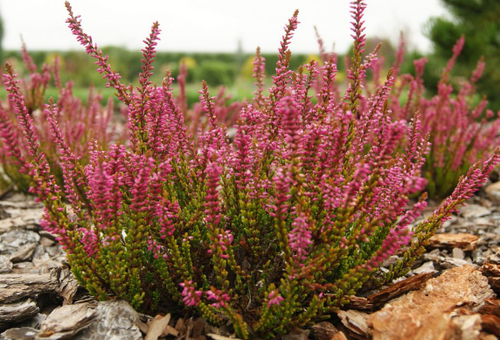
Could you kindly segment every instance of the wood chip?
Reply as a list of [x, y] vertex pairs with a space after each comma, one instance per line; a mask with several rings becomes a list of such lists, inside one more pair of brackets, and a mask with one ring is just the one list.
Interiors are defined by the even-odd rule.
[[447, 334], [464, 331], [475, 333], [477, 329], [477, 317], [453, 322], [454, 310], [459, 309], [464, 309], [474, 313], [485, 304], [485, 300], [495, 296], [488, 284], [487, 278], [472, 266], [464, 266], [447, 270], [439, 277], [428, 280], [423, 288], [391, 301], [381, 310], [368, 316], [368, 322], [373, 329], [373, 340], [440, 339], [448, 339]]
[[7, 273], [11, 272], [13, 268], [13, 264], [8, 257], [4, 255], [0, 255], [0, 274]]
[[16, 252], [11, 255], [10, 260], [10, 261], [14, 263], [21, 262], [28, 260], [32, 261], [31, 260], [31, 258], [38, 244], [34, 243], [29, 243], [20, 247]]
[[[82, 303], [84, 304], [67, 305], [56, 308], [44, 321], [41, 326], [40, 336], [51, 336], [57, 333], [61, 333], [65, 336], [75, 334], [90, 324], [96, 316], [96, 305], [93, 303]], [[60, 336], [55, 338], [61, 338]]]
[[0, 339], [5, 340], [35, 340], [38, 333], [38, 330], [33, 328], [27, 327], [23, 327], [21, 328], [12, 328], [4, 332], [0, 335]]
[[[481, 316], [478, 314], [471, 315], [463, 315], [452, 318], [450, 326], [447, 330], [447, 335], [451, 339], [478, 339], [482, 328], [481, 323]], [[452, 335], [448, 335], [451, 333]]]
[[311, 326], [311, 335], [313, 339], [318, 340], [330, 340], [340, 333], [341, 333], [334, 325], [329, 322], [324, 321], [318, 323]]
[[372, 295], [368, 296], [368, 301], [375, 305], [379, 305], [384, 303], [396, 297], [404, 294], [410, 291], [419, 289], [434, 275], [431, 271], [413, 276], [404, 280], [398, 282], [384, 289], [379, 292]]
[[214, 340], [241, 340], [238, 338], [232, 338], [224, 336], [211, 333], [207, 334], [207, 336]]
[[478, 237], [479, 236], [465, 233], [451, 234], [444, 233], [442, 234], [437, 234], [433, 236], [429, 239], [428, 247], [433, 248], [449, 248], [447, 249], [459, 248], [465, 251], [472, 251], [477, 249], [478, 243]]
[[35, 316], [39, 311], [36, 302], [30, 299], [24, 300], [13, 303], [5, 304], [0, 305], [0, 325], [9, 323], [14, 322], [18, 322]]
[[490, 200], [497, 204], [500, 204], [500, 182], [496, 182], [487, 186], [486, 185], [485, 191], [487, 195]]
[[483, 330], [487, 331], [490, 333], [500, 337], [500, 318], [494, 315], [482, 315], [480, 316]]
[[179, 332], [174, 328], [168, 325], [172, 315], [168, 314], [165, 316], [158, 315], [154, 318], [148, 323], [149, 329], [146, 335], [145, 340], [157, 340], [160, 336], [163, 337], [170, 335], [177, 336]]
[[57, 289], [58, 285], [56, 279], [50, 274], [0, 274], [0, 303], [7, 303], [15, 301], [28, 296], [32, 296], [37, 294], [53, 292]]
[[500, 299], [487, 299], [484, 304], [478, 311], [479, 313], [484, 314], [489, 314], [494, 315], [498, 317], [500, 317]]
[[494, 264], [486, 261], [480, 269], [484, 276], [488, 277], [488, 281], [493, 290], [499, 294], [500, 294], [500, 265], [498, 264]]
[[364, 336], [369, 336], [370, 332], [367, 321], [368, 314], [359, 311], [353, 310], [349, 310], [345, 311], [341, 310], [337, 312], [337, 316], [341, 319], [342, 324], [351, 331], [357, 334]]
[[344, 305], [343, 308], [347, 310], [350, 309], [366, 311], [372, 311], [376, 309], [376, 308], [373, 303], [372, 303], [365, 297], [350, 296], [349, 298], [350, 302]]
[[94, 321], [86, 328], [75, 336], [72, 340], [104, 339], [135, 340], [142, 340], [143, 337], [136, 323], [139, 318], [138, 313], [126, 302], [122, 300], [113, 300], [109, 301], [99, 302], [99, 303], [96, 309], [96, 315]]

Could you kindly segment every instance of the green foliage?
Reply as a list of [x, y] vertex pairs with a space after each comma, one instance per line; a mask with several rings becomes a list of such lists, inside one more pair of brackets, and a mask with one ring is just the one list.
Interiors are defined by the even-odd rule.
[[228, 64], [221, 61], [217, 61], [203, 61], [195, 70], [195, 78], [205, 80], [209, 85], [216, 86], [223, 85], [230, 86], [234, 83], [236, 76], [237, 72], [236, 68], [234, 64]]

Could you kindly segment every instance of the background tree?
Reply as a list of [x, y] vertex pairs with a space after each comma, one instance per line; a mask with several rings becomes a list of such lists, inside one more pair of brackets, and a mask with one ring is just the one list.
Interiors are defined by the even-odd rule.
[[496, 0], [441, 0], [452, 15], [451, 19], [442, 17], [430, 19], [427, 33], [434, 45], [434, 54], [430, 58], [433, 62], [428, 65], [428, 72], [426, 72], [427, 84], [436, 83], [447, 59], [451, 56], [453, 46], [461, 35], [465, 35], [465, 44], [461, 54], [458, 59], [453, 73], [455, 76], [468, 78], [481, 56], [485, 57], [486, 67], [482, 78], [478, 84], [478, 92], [487, 96], [492, 109], [500, 110], [500, 67], [500, 1]]

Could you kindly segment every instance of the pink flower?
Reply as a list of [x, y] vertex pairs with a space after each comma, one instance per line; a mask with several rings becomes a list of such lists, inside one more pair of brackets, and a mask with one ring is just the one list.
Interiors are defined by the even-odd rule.
[[295, 259], [299, 261], [304, 261], [307, 257], [309, 245], [313, 244], [311, 237], [311, 231], [309, 230], [309, 226], [307, 218], [302, 212], [298, 217], [297, 216], [292, 224], [293, 229], [291, 231], [288, 235], [290, 247], [295, 255]]
[[284, 299], [278, 292], [277, 290], [274, 290], [269, 293], [268, 298], [269, 298], [267, 306], [269, 308], [273, 305], [274, 305], [278, 306]]
[[183, 289], [182, 293], [181, 294], [183, 297], [183, 302], [189, 307], [196, 306], [198, 305], [201, 298], [202, 293], [203, 292], [195, 289], [192, 279], [179, 284]]
[[209, 300], [213, 300], [217, 301], [211, 304], [214, 308], [223, 308], [227, 305], [225, 304], [230, 301], [230, 296], [226, 293], [224, 293], [220, 290], [216, 289], [213, 287], [211, 287], [211, 290], [205, 291], [206, 295]]

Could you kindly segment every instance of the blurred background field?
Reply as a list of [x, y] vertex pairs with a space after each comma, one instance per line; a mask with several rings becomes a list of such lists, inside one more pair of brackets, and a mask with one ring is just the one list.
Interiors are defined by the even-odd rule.
[[[439, 0], [426, 1], [429, 14], [413, 12], [420, 21], [417, 26], [413, 17], [394, 17], [403, 9], [410, 11], [413, 4], [411, 0], [391, 1], [374, 1], [367, 12], [368, 40], [365, 54], [369, 53], [382, 41], [382, 50], [380, 54], [384, 56], [384, 71], [388, 70], [393, 63], [398, 44], [399, 31], [392, 30], [396, 25], [404, 33], [406, 41], [406, 53], [400, 72], [414, 75], [413, 60], [426, 56], [428, 60], [423, 77], [429, 95], [433, 95], [442, 71], [452, 53], [452, 46], [463, 33], [466, 38], [465, 46], [457, 61], [451, 80], [457, 90], [468, 77], [480, 58], [485, 57], [486, 69], [477, 86], [478, 93], [487, 97], [490, 102], [488, 107], [496, 111], [500, 106], [500, 0]], [[253, 39], [261, 40], [266, 47], [270, 33], [262, 32], [269, 26], [257, 20], [254, 27], [231, 27], [239, 20], [243, 25], [248, 19], [240, 12], [237, 18], [225, 16], [215, 27], [208, 16], [205, 23], [197, 23], [194, 10], [177, 31], [171, 33], [170, 22], [180, 25], [171, 16], [163, 23], [166, 47], [174, 43], [172, 36], [179, 35], [188, 44], [192, 33], [186, 27], [193, 26], [201, 40], [192, 40], [191, 49], [202, 49], [204, 45], [203, 39], [207, 33], [198, 29], [205, 26], [207, 32], [220, 32], [220, 39], [213, 48], [227, 51], [181, 52], [164, 51], [160, 48], [154, 64], [155, 70], [154, 83], [161, 84], [162, 78], [169, 69], [176, 78], [183, 63], [188, 67], [186, 94], [190, 106], [198, 100], [202, 80], [206, 80], [214, 96], [218, 92], [215, 88], [224, 84], [231, 101], [243, 101], [251, 96], [254, 89], [252, 75], [254, 53], [252, 49]], [[319, 51], [312, 27], [318, 24], [319, 33], [325, 38], [327, 52], [332, 51], [331, 37], [334, 36], [334, 51], [338, 56], [338, 68], [337, 83], [345, 83], [345, 61], [350, 49], [340, 38], [349, 38], [335, 20], [335, 13], [331, 12], [331, 27], [325, 27], [324, 20], [326, 8], [291, 2], [286, 4], [281, 1], [279, 6], [269, 4], [261, 10], [269, 9], [261, 17], [274, 16], [276, 23], [268, 30], [279, 28], [273, 40], [275, 49], [267, 47], [262, 50], [276, 52], [263, 54], [266, 60], [266, 74], [273, 74], [276, 66], [278, 45], [282, 25], [286, 22], [278, 19], [282, 15], [286, 18], [291, 12], [288, 7], [304, 8], [296, 39], [291, 46], [292, 54], [290, 66], [294, 70], [313, 59], [320, 61]], [[34, 6], [22, 8], [28, 19], [34, 10], [46, 16], [53, 12], [61, 13], [58, 29], [63, 35], [47, 39], [46, 48], [40, 48], [41, 40], [26, 39], [26, 48], [39, 68], [45, 63], [52, 65], [56, 56], [60, 57], [61, 78], [63, 83], [71, 80], [74, 84], [74, 93], [84, 101], [91, 83], [102, 93], [104, 102], [114, 91], [105, 88], [105, 82], [97, 72], [93, 59], [87, 56], [83, 50], [73, 45], [66, 49], [61, 41], [74, 40], [64, 22], [64, 7], [62, 3], [42, 5], [29, 0]], [[108, 56], [113, 69], [120, 73], [125, 84], [137, 84], [141, 63], [140, 40], [136, 40], [133, 46], [99, 46]], [[0, 2], [0, 15], [4, 18], [0, 25], [0, 38], [5, 38], [6, 45], [0, 39], [0, 54], [1, 63], [11, 62], [19, 73], [25, 74], [20, 49], [9, 48], [14, 40], [20, 41], [19, 36], [12, 38], [13, 31], [19, 28], [20, 23], [11, 16], [16, 9], [13, 3]], [[101, 5], [94, 1], [84, 2], [73, 0], [79, 10], [92, 11], [92, 16], [86, 14], [86, 25], [104, 24], [95, 21], [103, 15], [104, 8], [113, 8], [114, 0]], [[124, 19], [132, 12], [141, 10], [136, 2], [122, 1], [120, 12]], [[23, 24], [22, 35], [45, 28], [31, 29], [28, 22], [38, 20], [44, 24], [48, 21], [34, 16]], [[245, 37], [228, 43], [225, 33], [235, 30]], [[216, 1], [209, 7], [233, 15], [230, 8]], [[157, 17], [157, 13], [151, 13], [148, 18], [137, 17], [137, 23]], [[45, 96], [57, 96], [57, 90], [50, 87]], [[108, 23], [123, 29], [114, 18], [108, 17]], [[0, 97], [5, 99], [5, 90], [0, 88]], [[256, 30], [255, 38], [245, 33]], [[338, 7], [348, 5], [346, 1], [334, 5]], [[107, 32], [121, 37], [127, 35], [114, 32]], [[249, 16], [256, 8], [247, 8]], [[421, 31], [415, 35], [415, 25]], [[379, 25], [385, 20], [387, 28]], [[317, 18], [311, 17], [311, 13], [317, 13]], [[105, 32], [92, 32], [103, 36]], [[102, 7], [101, 13], [94, 10]], [[139, 35], [146, 36], [147, 30]], [[115, 38], [119, 44], [124, 43]], [[307, 46], [302, 42], [308, 40]], [[200, 3], [196, 6], [206, 6]]]

